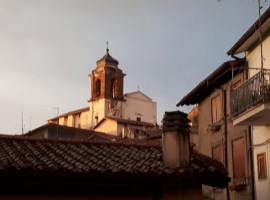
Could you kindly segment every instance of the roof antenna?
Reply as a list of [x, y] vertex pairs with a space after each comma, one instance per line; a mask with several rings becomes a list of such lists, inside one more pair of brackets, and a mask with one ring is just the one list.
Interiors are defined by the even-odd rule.
[[106, 43], [107, 49], [106, 47], [107, 54], [109, 51], [108, 44], [109, 44], [107, 40]]

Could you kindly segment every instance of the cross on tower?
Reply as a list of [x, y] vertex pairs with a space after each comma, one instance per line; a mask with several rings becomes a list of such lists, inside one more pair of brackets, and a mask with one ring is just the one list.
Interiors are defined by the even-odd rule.
[[108, 41], [106, 41], [106, 47], [107, 45], [106, 51], [108, 52], [109, 51], [108, 46], [109, 42], [108, 44]]

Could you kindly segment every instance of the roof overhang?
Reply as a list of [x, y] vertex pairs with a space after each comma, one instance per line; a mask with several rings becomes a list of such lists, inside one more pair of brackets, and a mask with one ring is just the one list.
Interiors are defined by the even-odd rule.
[[178, 106], [188, 105], [192, 105], [196, 104], [200, 102], [208, 96], [214, 89], [218, 88], [223, 84], [227, 82], [231, 79], [232, 79], [232, 74], [236, 75], [237, 74], [245, 68], [245, 59], [237, 59], [239, 60], [229, 61], [224, 63], [212, 73], [205, 79], [201, 82], [190, 92], [184, 97], [181, 99], [177, 105]]
[[70, 115], [74, 115], [79, 114], [83, 112], [89, 111], [90, 108], [89, 107], [85, 107], [85, 108], [80, 109], [69, 112], [56, 117], [52, 118], [46, 121], [49, 121], [47, 122], [51, 121], [56, 120], [60, 118], [69, 116]]
[[247, 50], [252, 47], [252, 45], [258, 41], [259, 41], [260, 37], [260, 23], [261, 25], [262, 36], [264, 36], [270, 29], [270, 8], [268, 8], [265, 12], [248, 30], [234, 45], [227, 53], [228, 55], [233, 56], [233, 55], [245, 52]]

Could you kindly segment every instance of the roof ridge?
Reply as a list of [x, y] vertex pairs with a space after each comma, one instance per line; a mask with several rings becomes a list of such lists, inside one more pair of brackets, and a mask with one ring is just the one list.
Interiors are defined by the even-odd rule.
[[62, 143], [81, 144], [98, 144], [102, 145], [102, 144], [106, 145], [110, 145], [131, 146], [153, 147], [161, 147], [161, 141], [149, 140], [139, 140], [127, 139], [123, 139], [119, 138], [119, 139], [112, 138], [112, 140], [110, 141], [93, 141], [77, 140], [57, 139], [52, 139], [42, 138], [44, 139], [37, 138], [33, 138], [25, 136], [19, 135], [0, 135], [0, 141], [1, 139], [10, 140], [29, 141], [49, 142], [54, 143]]

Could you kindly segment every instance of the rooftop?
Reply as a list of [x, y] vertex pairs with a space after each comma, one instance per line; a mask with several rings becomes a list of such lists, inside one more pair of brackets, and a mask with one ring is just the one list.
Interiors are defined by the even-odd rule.
[[255, 42], [259, 40], [260, 36], [260, 24], [261, 26], [262, 36], [267, 33], [270, 27], [270, 8], [268, 8], [261, 16], [247, 31], [234, 45], [227, 53], [227, 54], [232, 56], [236, 54], [241, 53], [245, 51], [252, 46]]
[[209, 95], [214, 89], [218, 88], [223, 84], [232, 79], [232, 71], [234, 75], [235, 75], [241, 71], [242, 71], [245, 66], [245, 60], [243, 59], [237, 59], [239, 60], [228, 61], [224, 63], [212, 73], [205, 79], [202, 81], [190, 92], [177, 103], [177, 106], [190, 105], [197, 104], [199, 103]]
[[109, 50], [107, 47], [106, 52], [106, 53], [99, 61], [98, 59], [97, 63], [103, 61], [110, 63], [113, 63], [117, 65], [120, 63], [109, 54]]
[[193, 152], [191, 159], [191, 166], [186, 169], [172, 169], [164, 167], [163, 162], [162, 150], [161, 146], [146, 142], [142, 143], [138, 142], [126, 143], [123, 141], [120, 143], [108, 142], [106, 143], [58, 140], [33, 139], [16, 136], [0, 136], [0, 181], [0, 185], [4, 184], [5, 177], [16, 181], [18, 177], [25, 177], [25, 180], [31, 179], [33, 176], [39, 180], [50, 177], [52, 181], [58, 177], [65, 177], [66, 180], [70, 177], [74, 177], [86, 179], [91, 182], [94, 177], [103, 180], [114, 177], [118, 179], [129, 180], [133, 178], [144, 180], [150, 180], [155, 179], [160, 181], [169, 180], [188, 182], [196, 181], [205, 184], [217, 187], [225, 187], [229, 180], [227, 173], [222, 164], [206, 156]]

